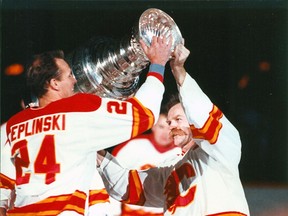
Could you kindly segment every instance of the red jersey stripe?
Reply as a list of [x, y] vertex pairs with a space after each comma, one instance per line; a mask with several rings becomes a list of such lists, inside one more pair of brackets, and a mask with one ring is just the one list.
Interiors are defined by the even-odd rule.
[[131, 208], [127, 205], [122, 205], [121, 208], [121, 216], [161, 216], [165, 215], [163, 213], [159, 213], [147, 211], [145, 208], [145, 211], [141, 209], [133, 209]]
[[15, 187], [15, 180], [12, 179], [1, 173], [0, 174], [0, 188], [11, 189], [12, 191]]
[[191, 130], [192, 130], [193, 138], [198, 139], [204, 139], [210, 142], [210, 144], [215, 144], [218, 138], [221, 127], [222, 129], [222, 124], [219, 120], [222, 118], [223, 114], [214, 104], [212, 110], [209, 114], [209, 116], [203, 127], [199, 129], [200, 128], [197, 128], [193, 125], [190, 126]]
[[[153, 114], [150, 110], [146, 108], [135, 98], [131, 98], [131, 99], [127, 100], [132, 103], [134, 107], [133, 110], [134, 125], [133, 126], [131, 137], [132, 138], [146, 131], [152, 127], [155, 119]], [[141, 121], [141, 126], [140, 124]]]
[[109, 202], [109, 196], [106, 190], [104, 189], [100, 189], [98, 190], [90, 190], [89, 193], [89, 206], [91, 206], [98, 203], [102, 203]]
[[164, 78], [162, 77], [164, 76], [156, 72], [150, 72], [147, 74], [147, 78], [149, 76], [153, 76], [157, 78], [159, 81], [163, 82]]
[[131, 170], [129, 173], [129, 197], [128, 199], [123, 201], [123, 203], [132, 204], [143, 205], [145, 201], [144, 192], [140, 179], [136, 170]]
[[22, 207], [16, 207], [13, 209], [8, 211], [8, 216], [19, 216], [24, 214], [27, 215], [43, 215], [48, 216], [57, 215], [64, 211], [74, 211], [82, 215], [84, 215], [85, 203], [86, 197], [87, 197], [85, 193], [80, 191], [76, 191], [72, 194], [71, 194], [56, 196], [49, 197], [39, 202], [29, 205]]
[[206, 216], [248, 216], [246, 214], [239, 212], [224, 212], [222, 213], [210, 214]]
[[[76, 112], [89, 112], [97, 110], [101, 106], [102, 100], [100, 97], [95, 95], [82, 93], [78, 93], [74, 95], [73, 96], [52, 102], [48, 105], [42, 108], [33, 108], [25, 109], [22, 111], [14, 115], [7, 123], [6, 130], [7, 130], [7, 134], [10, 134], [10, 129], [11, 125], [16, 125], [20, 122], [24, 122], [29, 120], [43, 116], [45, 116], [56, 113], [59, 114], [59, 113]], [[85, 106], [82, 105], [85, 104]]]

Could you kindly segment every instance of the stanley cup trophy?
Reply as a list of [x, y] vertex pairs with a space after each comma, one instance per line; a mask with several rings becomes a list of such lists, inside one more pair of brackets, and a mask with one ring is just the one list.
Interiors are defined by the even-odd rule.
[[137, 24], [132, 28], [132, 36], [128, 39], [123, 39], [116, 46], [116, 42], [112, 40], [103, 40], [100, 38], [94, 38], [89, 43], [73, 52], [67, 60], [70, 64], [75, 77], [77, 81], [76, 87], [76, 91], [95, 94], [101, 97], [105, 97], [124, 100], [133, 96], [138, 88], [139, 76], [144, 69], [148, 66], [149, 62], [140, 45], [139, 40], [141, 39], [148, 45], [150, 45], [153, 36], [161, 36], [169, 38], [171, 34], [173, 39], [171, 51], [173, 51], [176, 45], [182, 43], [182, 36], [177, 26], [172, 18], [161, 10], [152, 8], [143, 12]]

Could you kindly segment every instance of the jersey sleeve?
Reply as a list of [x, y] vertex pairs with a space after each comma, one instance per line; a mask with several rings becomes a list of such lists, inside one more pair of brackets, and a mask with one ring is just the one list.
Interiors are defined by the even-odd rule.
[[135, 96], [144, 106], [151, 110], [155, 118], [154, 124], [155, 123], [156, 123], [158, 119], [160, 111], [160, 105], [162, 101], [163, 97], [164, 90], [164, 85], [160, 85], [158, 84], [163, 82], [164, 67], [156, 64], [151, 64], [149, 68], [149, 72], [148, 72], [146, 81], [145, 81], [136, 93]]
[[207, 96], [201, 89], [193, 78], [187, 73], [183, 85], [178, 87], [180, 95], [180, 99], [189, 122], [193, 137], [198, 145], [213, 158], [225, 166], [238, 166], [240, 160], [241, 150], [241, 142], [239, 134], [237, 130], [225, 116], [217, 106], [213, 104]]
[[114, 157], [107, 152], [106, 155], [101, 164], [97, 169], [98, 170], [108, 192], [110, 196], [119, 201], [123, 202], [127, 204], [131, 204], [150, 207], [164, 207], [165, 197], [163, 193], [166, 180], [166, 176], [171, 172], [172, 167], [162, 167], [152, 168], [145, 170], [136, 170], [123, 168]]
[[[46, 203], [53, 203], [52, 208], [58, 212], [72, 208], [76, 211], [82, 212], [86, 207], [86, 200], [93, 176], [91, 169], [95, 171], [96, 151], [114, 146], [138, 135], [151, 128], [157, 119], [164, 91], [164, 87], [161, 80], [162, 74], [151, 67], [146, 80], [139, 89], [135, 96], [125, 101], [101, 97], [87, 93], [78, 93], [73, 96], [54, 101], [42, 108], [32, 107], [23, 110], [11, 117], [7, 122], [6, 131], [9, 146], [11, 146], [10, 156], [5, 159], [5, 163], [11, 161], [9, 157], [13, 158], [17, 172], [16, 187], [17, 194], [15, 204], [14, 212], [33, 212], [46, 207]], [[13, 181], [14, 177], [10, 179], [5, 177], [8, 183]], [[70, 204], [64, 206], [63, 198]], [[54, 201], [48, 197], [54, 197], [58, 202]], [[34, 207], [30, 209], [30, 203]], [[73, 197], [77, 197], [75, 202]]]
[[[161, 104], [164, 92], [164, 86], [159, 76], [162, 76], [161, 71], [165, 67], [155, 68], [151, 66], [145, 81], [137, 92], [135, 96], [125, 101], [107, 98], [101, 98], [95, 95], [84, 93], [79, 93], [71, 97], [53, 102], [41, 109], [27, 109], [13, 116], [7, 123], [7, 133], [10, 143], [12, 143], [12, 150], [14, 155], [18, 152], [18, 147], [13, 144], [22, 139], [27, 139], [27, 143], [31, 140], [39, 142], [49, 133], [53, 135], [55, 143], [68, 144], [71, 148], [84, 153], [88, 151], [96, 151], [114, 146], [141, 134], [151, 128], [158, 118]], [[35, 137], [39, 138], [36, 141]]]
[[[134, 97], [122, 102], [117, 101], [106, 98], [102, 98], [102, 103], [99, 112], [102, 113], [98, 118], [98, 122], [101, 122], [100, 126], [95, 126], [93, 117], [86, 119], [91, 128], [87, 137], [91, 137], [91, 140], [101, 140], [96, 147], [92, 141], [91, 146], [94, 145], [92, 150], [99, 150], [111, 147], [137, 136], [150, 129], [157, 120], [159, 116], [161, 104], [164, 92], [164, 86], [157, 76], [153, 75], [158, 73], [150, 71], [145, 81], [139, 89]], [[122, 113], [124, 105], [126, 106], [126, 113]], [[122, 106], [118, 106], [120, 102]], [[117, 105], [117, 107], [113, 105]]]
[[11, 204], [11, 201], [15, 183], [15, 168], [10, 158], [10, 154], [11, 150], [10, 145], [5, 141], [7, 141], [6, 130], [6, 123], [1, 125], [1, 161], [0, 168], [1, 166], [0, 179], [0, 207], [7, 209], [8, 209]]

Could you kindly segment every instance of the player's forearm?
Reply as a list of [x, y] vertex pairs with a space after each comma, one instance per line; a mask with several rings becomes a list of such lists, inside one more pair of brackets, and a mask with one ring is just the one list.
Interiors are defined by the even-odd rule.
[[149, 71], [147, 75], [147, 78], [145, 82], [138, 91], [135, 96], [145, 107], [151, 110], [154, 116], [154, 124], [158, 120], [160, 109], [161, 104], [164, 92], [164, 88], [163, 81], [165, 66], [169, 60], [171, 53], [171, 48], [173, 39], [171, 35], [168, 39], [165, 37], [161, 37], [153, 36], [151, 42], [149, 46], [142, 40], [140, 40], [140, 44], [145, 55], [148, 59], [150, 63]]
[[97, 169], [102, 179], [106, 189], [110, 196], [115, 199], [119, 201], [122, 201], [125, 196], [126, 192], [127, 194], [128, 182], [129, 170], [126, 169], [122, 167], [112, 155], [107, 152], [105, 155], [104, 151], [98, 151], [97, 158]]
[[182, 86], [178, 86], [180, 97], [181, 102], [185, 109], [185, 112], [188, 119], [190, 125], [201, 128], [207, 120], [208, 116], [212, 109], [213, 104], [207, 96], [201, 89], [195, 80], [188, 74], [187, 73], [185, 79], [183, 82]]
[[186, 76], [186, 72], [187, 73], [184, 67], [182, 66], [178, 66], [180, 67], [175, 67], [172, 69], [172, 73], [173, 73], [175, 79], [178, 86], [182, 86]]
[[[119, 201], [124, 201], [129, 204], [154, 207], [163, 207], [163, 201], [165, 200], [162, 189], [163, 185], [162, 186], [163, 182], [159, 182], [159, 179], [164, 179], [164, 177], [158, 177], [162, 174], [154, 169], [150, 169], [138, 171], [124, 168], [118, 162], [115, 157], [114, 157], [108, 153], [103, 158], [103, 152], [100, 157], [101, 163], [97, 168], [107, 191], [111, 197]], [[142, 184], [141, 188], [138, 184]]]
[[173, 52], [174, 57], [170, 62], [170, 66], [173, 74], [178, 85], [178, 86], [182, 86], [186, 76], [186, 69], [185, 71], [184, 65], [190, 53], [190, 52], [184, 45], [184, 41], [183, 44], [179, 44], [175, 47], [174, 54]]
[[146, 80], [139, 89], [135, 95], [136, 98], [147, 108], [151, 110], [155, 118], [155, 123], [157, 120], [159, 115], [160, 109], [161, 104], [165, 88], [162, 82], [163, 82], [164, 70], [165, 70], [164, 66], [152, 64], [147, 75], [147, 79]]
[[209, 154], [213, 154], [213, 157], [216, 158], [224, 164], [237, 166], [240, 159], [241, 149], [241, 143], [237, 129], [231, 124], [218, 107], [214, 105], [208, 97], [201, 89], [196, 82], [189, 74], [187, 74], [183, 84], [179, 89], [180, 94], [182, 103], [185, 109], [186, 115], [188, 119], [190, 125], [193, 125], [192, 130], [193, 128], [192, 134], [198, 137], [193, 137], [195, 138], [205, 140], [200, 146]]

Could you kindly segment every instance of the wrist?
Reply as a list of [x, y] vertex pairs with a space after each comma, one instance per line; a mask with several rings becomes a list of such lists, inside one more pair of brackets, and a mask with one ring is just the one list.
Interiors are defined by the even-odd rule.
[[172, 72], [182, 73], [186, 73], [186, 71], [183, 65], [177, 65], [179, 66], [175, 66], [171, 67]]
[[153, 76], [157, 78], [159, 81], [163, 82], [164, 77], [165, 67], [161, 65], [157, 64], [150, 64], [149, 71], [147, 75], [147, 77], [149, 76]]
[[174, 67], [172, 70], [172, 72], [176, 81], [176, 82], [179, 86], [183, 86], [182, 85], [185, 79], [187, 71], [186, 73], [186, 71], [184, 67]]
[[151, 63], [149, 67], [149, 71], [151, 72], [155, 72], [161, 74], [163, 77], [165, 70], [165, 66], [164, 66], [160, 64], [156, 64], [152, 63], [154, 64]]

